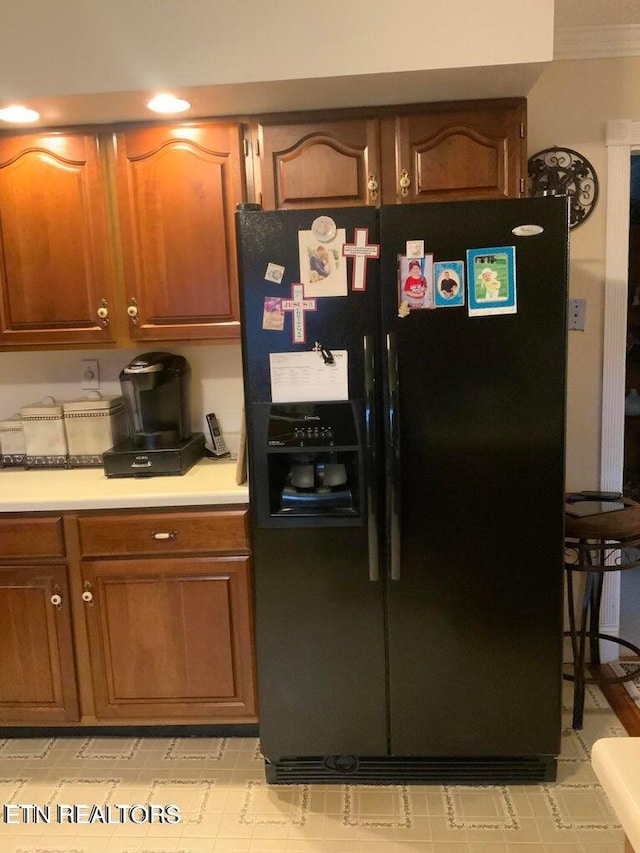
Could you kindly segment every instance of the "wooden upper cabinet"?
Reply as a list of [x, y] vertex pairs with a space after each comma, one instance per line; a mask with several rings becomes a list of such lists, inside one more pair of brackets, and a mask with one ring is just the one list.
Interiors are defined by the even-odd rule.
[[386, 107], [265, 117], [254, 124], [251, 130], [256, 156], [256, 186], [264, 209], [356, 206], [483, 198], [517, 197], [523, 194], [526, 171], [526, 100], [517, 98]]
[[526, 175], [526, 103], [524, 99], [425, 105], [417, 112], [397, 113], [393, 119], [396, 154], [393, 177], [387, 168], [384, 176], [385, 203], [408, 203], [452, 200], [518, 197], [524, 194], [524, 179]]
[[247, 199], [246, 161], [252, 176], [252, 196], [267, 209], [324, 208], [523, 196], [526, 173], [526, 99], [433, 103], [252, 116], [247, 122], [253, 155], [246, 159], [243, 119], [219, 119], [0, 136], [0, 348], [113, 345], [129, 347], [144, 341], [239, 339], [239, 306], [235, 230], [235, 205]]
[[112, 291], [106, 201], [97, 133], [62, 132], [0, 137], [0, 345], [93, 344], [113, 341], [108, 315]]
[[140, 340], [235, 338], [239, 336], [239, 311], [234, 220], [236, 204], [245, 200], [244, 158], [241, 125], [236, 122], [202, 122], [181, 125], [145, 126], [121, 131], [116, 134], [116, 180], [118, 217], [122, 244], [125, 296], [130, 338]]
[[317, 117], [308, 121], [295, 121], [292, 116], [291, 120], [279, 119], [277, 123], [267, 120], [253, 126], [252, 135], [257, 151], [259, 180], [258, 184], [264, 209], [284, 209], [373, 205], [379, 203], [380, 166], [379, 161], [379, 119], [372, 118], [332, 120], [328, 117]]

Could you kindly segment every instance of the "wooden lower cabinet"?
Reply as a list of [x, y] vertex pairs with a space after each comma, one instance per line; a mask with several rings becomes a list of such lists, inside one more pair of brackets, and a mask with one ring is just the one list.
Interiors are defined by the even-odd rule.
[[79, 720], [79, 711], [72, 636], [69, 589], [66, 564], [48, 565], [0, 565], [0, 718], [1, 722], [22, 723], [74, 722]]
[[66, 513], [1, 514], [0, 519], [0, 726], [62, 724], [95, 725], [255, 723], [257, 719], [247, 507], [206, 508]]
[[82, 571], [85, 605], [96, 712], [97, 718], [191, 718], [240, 717], [255, 714], [248, 583], [248, 556], [91, 561], [83, 564]]

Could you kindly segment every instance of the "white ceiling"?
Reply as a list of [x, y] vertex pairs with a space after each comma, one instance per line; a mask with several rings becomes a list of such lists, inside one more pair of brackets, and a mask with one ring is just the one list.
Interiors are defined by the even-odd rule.
[[[473, 68], [432, 69], [427, 71], [409, 71], [298, 80], [233, 83], [211, 86], [193, 86], [181, 89], [180, 94], [199, 106], [183, 117], [192, 118], [206, 116], [278, 112], [286, 110], [323, 109], [352, 106], [517, 96], [527, 95], [544, 69], [545, 61], [526, 62]], [[594, 58], [605, 56], [640, 55], [640, 0], [555, 0], [554, 59]], [[55, 93], [23, 100], [26, 105], [38, 110], [44, 118], [40, 125], [53, 126], [147, 120], [151, 117], [144, 107], [147, 93], [139, 91], [103, 92], [57, 96]], [[122, 31], [122, 61], [135, 62], [136, 55]], [[17, 9], [35, 8], [42, 0], [21, 0], [20, 4], [11, 7], [18, 21], [22, 12]], [[88, 63], [92, 59], [84, 46], [82, 55]], [[97, 45], [101, 44], [101, 33], [96, 31]], [[284, 44], [276, 47], [278, 52], [287, 48]], [[5, 38], [11, 34], [5, 29]]]

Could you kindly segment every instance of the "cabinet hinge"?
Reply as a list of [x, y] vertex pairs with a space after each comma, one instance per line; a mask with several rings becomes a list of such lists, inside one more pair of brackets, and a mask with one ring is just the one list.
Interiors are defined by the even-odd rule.
[[249, 155], [249, 143], [248, 141], [245, 137], [243, 140], [244, 150], [244, 155], [246, 159]]
[[520, 138], [525, 138], [525, 125], [522, 121], [522, 123], [520, 123]]

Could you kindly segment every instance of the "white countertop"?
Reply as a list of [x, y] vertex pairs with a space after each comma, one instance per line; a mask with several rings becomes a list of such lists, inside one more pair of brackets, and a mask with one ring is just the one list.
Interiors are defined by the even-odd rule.
[[591, 761], [593, 769], [623, 828], [634, 850], [640, 851], [640, 737], [599, 738], [593, 745], [591, 753]]
[[0, 512], [16, 512], [185, 506], [248, 503], [248, 484], [236, 485], [236, 460], [215, 460], [206, 458], [201, 460], [184, 474], [176, 476], [157, 476], [145, 478], [105, 478], [103, 468], [27, 470], [22, 469], [0, 468]]

